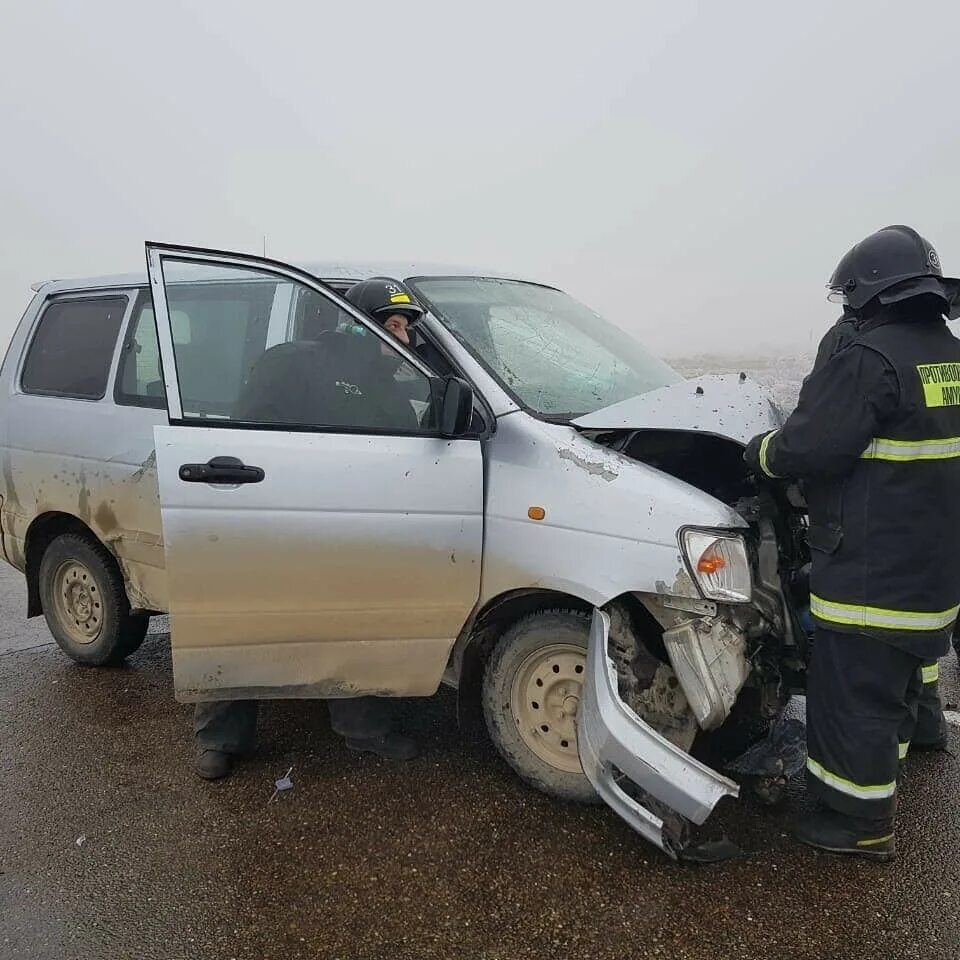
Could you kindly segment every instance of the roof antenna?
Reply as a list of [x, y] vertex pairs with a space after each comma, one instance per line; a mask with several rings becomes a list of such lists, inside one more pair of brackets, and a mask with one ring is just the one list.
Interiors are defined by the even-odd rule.
[[266, 236], [264, 233], [263, 238], [263, 257], [266, 258]]

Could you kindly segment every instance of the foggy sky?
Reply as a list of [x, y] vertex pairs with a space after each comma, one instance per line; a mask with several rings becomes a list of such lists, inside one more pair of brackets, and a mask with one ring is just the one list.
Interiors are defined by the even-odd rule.
[[877, 2], [551, 2], [280, 2], [0, 2], [0, 218], [0, 341], [11, 333], [37, 280], [142, 269], [144, 239], [256, 252], [287, 260], [354, 259], [427, 260], [463, 263], [556, 283], [664, 354], [806, 347], [836, 318], [823, 287], [838, 258], [860, 237], [890, 222], [911, 224], [935, 242], [946, 270], [960, 273], [956, 101], [958, 4]]

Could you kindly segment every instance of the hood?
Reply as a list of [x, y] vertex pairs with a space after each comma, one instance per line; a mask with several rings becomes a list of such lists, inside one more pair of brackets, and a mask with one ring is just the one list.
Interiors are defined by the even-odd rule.
[[785, 419], [782, 411], [758, 384], [743, 374], [704, 376], [684, 381], [633, 397], [574, 420], [573, 425], [580, 429], [615, 430], [668, 429], [708, 434], [730, 439], [745, 445], [756, 435], [780, 427]]

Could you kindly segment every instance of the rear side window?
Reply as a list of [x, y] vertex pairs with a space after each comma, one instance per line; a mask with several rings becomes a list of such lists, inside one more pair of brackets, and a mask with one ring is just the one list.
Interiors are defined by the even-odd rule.
[[[171, 284], [168, 290], [168, 305], [183, 404], [198, 417], [229, 417], [255, 361], [264, 352], [272, 307], [277, 289], [276, 281], [264, 283], [204, 281]], [[167, 408], [152, 299], [148, 291], [143, 291], [137, 300], [129, 333], [124, 342], [117, 378], [115, 397], [119, 404]]]
[[123, 345], [116, 382], [115, 399], [118, 404], [166, 409], [166, 401], [152, 299], [148, 290], [142, 290], [139, 295], [133, 313], [133, 318]]
[[95, 400], [104, 397], [115, 346], [128, 300], [122, 295], [87, 299], [54, 300], [50, 302], [42, 314], [25, 362], [21, 383], [24, 392], [38, 394]]

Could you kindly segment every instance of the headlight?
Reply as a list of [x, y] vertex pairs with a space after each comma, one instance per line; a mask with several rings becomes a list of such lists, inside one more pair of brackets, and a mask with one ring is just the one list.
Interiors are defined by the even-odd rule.
[[715, 601], [738, 602], [749, 602], [752, 597], [752, 584], [750, 567], [744, 538], [735, 534], [722, 534], [687, 528], [681, 534], [681, 544], [691, 571], [704, 597]]

